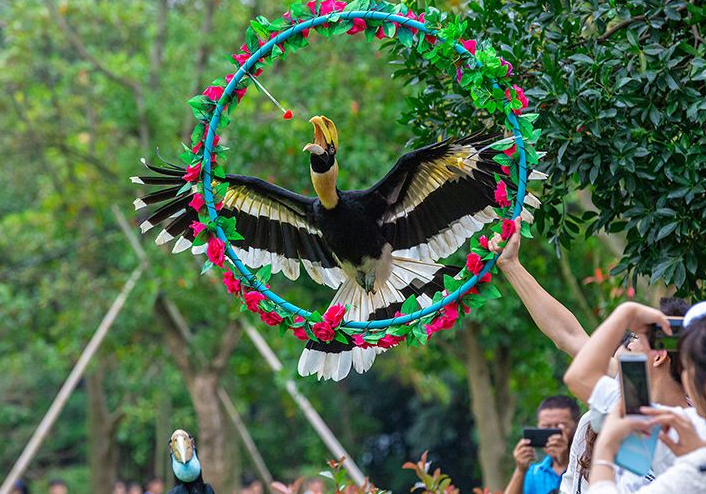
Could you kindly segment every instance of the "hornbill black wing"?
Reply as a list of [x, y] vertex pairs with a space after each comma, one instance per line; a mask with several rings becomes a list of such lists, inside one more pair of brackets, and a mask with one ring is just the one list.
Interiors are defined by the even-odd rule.
[[[300, 195], [257, 178], [239, 175], [227, 175], [224, 180], [229, 184], [219, 214], [226, 217], [235, 217], [237, 230], [245, 239], [233, 243], [233, 248], [244, 264], [252, 268], [270, 264], [274, 273], [281, 271], [290, 279], [297, 279], [300, 273], [300, 261], [314, 281], [337, 289], [343, 280], [343, 271], [336, 265], [333, 255], [323, 240], [321, 232], [310, 219], [315, 199]], [[161, 168], [145, 164], [149, 169], [161, 175], [157, 177], [138, 176], [130, 178], [134, 183], [163, 186], [164, 188], [134, 201], [136, 210], [151, 204], [167, 202], [153, 213], [140, 225], [143, 233], [162, 222], [167, 224], [155, 240], [160, 245], [178, 237], [173, 252], [180, 252], [191, 247], [194, 239], [191, 223], [198, 220], [197, 212], [187, 204], [193, 199], [195, 187], [177, 195], [184, 183], [183, 177], [184, 169], [171, 165]], [[202, 246], [191, 249], [196, 253], [206, 249]]]
[[205, 484], [205, 493], [208, 494], [215, 494], [215, 492], [211, 485], [209, 484]]
[[[483, 148], [498, 140], [498, 136], [482, 136], [477, 134], [457, 140], [450, 139], [415, 150], [402, 156], [386, 176], [367, 191], [382, 197], [387, 204], [381, 218], [383, 233], [392, 246], [393, 255], [427, 261], [435, 261], [453, 254], [470, 237], [487, 223], [498, 218], [493, 208], [497, 206], [494, 193], [496, 188], [494, 173], [502, 174], [500, 166], [491, 159], [497, 151]], [[508, 180], [507, 187], [515, 187]]]
[[189, 494], [188, 488], [183, 484], [181, 483], [176, 484], [171, 490], [169, 490], [167, 494]]

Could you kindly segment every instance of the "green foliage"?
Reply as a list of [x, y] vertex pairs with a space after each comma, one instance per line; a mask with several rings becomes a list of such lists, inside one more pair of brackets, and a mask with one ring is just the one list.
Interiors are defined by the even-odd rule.
[[[541, 144], [548, 153], [541, 166], [550, 174], [538, 219], [539, 228], [556, 245], [570, 246], [585, 223], [586, 238], [602, 230], [625, 234], [627, 241], [624, 255], [612, 273], [642, 275], [676, 285], [680, 293], [704, 296], [706, 272], [706, 251], [700, 244], [706, 230], [706, 190], [699, 179], [706, 171], [706, 133], [703, 122], [706, 117], [706, 46], [703, 39], [704, 6], [681, 1], [593, 2], [564, 3], [544, 0], [508, 4], [497, 0], [470, 4], [464, 36], [499, 47], [500, 54], [514, 64], [540, 116], [536, 123], [545, 137]], [[399, 53], [409, 55], [408, 64], [397, 73], [408, 81], [426, 86], [426, 90], [411, 100], [404, 120], [419, 134], [415, 142], [427, 142], [436, 135], [462, 133], [488, 125], [486, 116], [477, 114], [458, 93], [452, 78], [440, 80], [424, 71], [429, 62], [408, 49], [393, 47]], [[567, 199], [573, 191], [587, 189], [597, 210], [577, 211]]]

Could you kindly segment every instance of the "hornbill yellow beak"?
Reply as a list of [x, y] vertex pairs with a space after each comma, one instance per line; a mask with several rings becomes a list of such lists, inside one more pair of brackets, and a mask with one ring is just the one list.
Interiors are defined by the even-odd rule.
[[324, 116], [314, 116], [309, 121], [314, 127], [314, 143], [309, 143], [302, 149], [313, 154], [321, 155], [327, 152], [331, 155], [336, 153], [338, 145], [338, 134], [335, 125], [331, 120]]
[[170, 450], [175, 460], [181, 463], [186, 464], [192, 459], [194, 451], [194, 445], [193, 438], [185, 430], [177, 429], [172, 435], [170, 441]]

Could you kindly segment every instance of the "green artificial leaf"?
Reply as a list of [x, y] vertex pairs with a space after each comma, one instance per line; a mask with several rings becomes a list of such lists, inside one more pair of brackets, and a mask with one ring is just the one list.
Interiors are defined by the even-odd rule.
[[397, 30], [397, 39], [406, 47], [410, 48], [414, 45], [414, 41], [413, 36], [409, 28], [402, 26]]
[[313, 311], [310, 316], [309, 319], [310, 322], [314, 323], [323, 321], [323, 316], [317, 311]]
[[464, 281], [462, 280], [458, 280], [448, 275], [444, 275], [443, 280], [444, 288], [449, 294], [456, 291], [459, 287], [463, 285]]
[[251, 25], [246, 31], [246, 45], [250, 53], [254, 54], [260, 47], [258, 37]]
[[493, 156], [493, 160], [501, 166], [509, 166], [513, 164], [513, 159], [508, 156], [502, 153], [499, 153]]
[[269, 39], [270, 34], [270, 30], [268, 28], [269, 24], [263, 24], [255, 20], [250, 20], [250, 26], [253, 30], [257, 36], [265, 40]]
[[334, 334], [334, 340], [344, 344], [348, 344], [349, 342], [348, 340], [342, 332], [338, 331], [337, 330]]
[[521, 224], [521, 226], [520, 233], [522, 237], [529, 238], [533, 238], [533, 236], [531, 232], [531, 227], [529, 223], [525, 221], [524, 220]]
[[365, 11], [370, 10], [371, 0], [353, 0], [344, 7], [343, 12], [360, 11]]
[[335, 26], [333, 27], [332, 34], [334, 35], [338, 35], [343, 34], [350, 30], [353, 26], [353, 21], [351, 20], [345, 20], [341, 22], [340, 22]]
[[261, 283], [266, 285], [269, 281], [271, 277], [272, 273], [272, 268], [269, 263], [258, 270], [256, 277]]
[[385, 36], [389, 38], [393, 38], [395, 37], [396, 29], [397, 29], [394, 23], [390, 22], [384, 22], [383, 25], [383, 32]]
[[498, 288], [493, 285], [489, 283], [486, 283], [477, 285], [478, 290], [485, 300], [501, 298], [502, 296]]
[[296, 20], [305, 20], [313, 18], [314, 16], [308, 6], [304, 3], [294, 3], [290, 5], [290, 9], [289, 11], [292, 18]]
[[419, 305], [415, 295], [413, 294], [406, 299], [401, 308], [400, 311], [403, 314], [411, 314], [419, 309]]
[[191, 190], [193, 185], [191, 182], [186, 182], [179, 190], [176, 195], [180, 195], [186, 192]]

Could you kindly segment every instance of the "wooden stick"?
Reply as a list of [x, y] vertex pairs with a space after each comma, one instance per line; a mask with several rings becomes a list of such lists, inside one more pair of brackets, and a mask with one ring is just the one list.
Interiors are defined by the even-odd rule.
[[[286, 389], [302, 411], [310, 423], [336, 460], [345, 457], [344, 466], [355, 483], [360, 486], [365, 484], [365, 476], [340, 443], [313, 406], [305, 396], [301, 394], [293, 380], [289, 379], [286, 382]], [[262, 356], [267, 362], [275, 373], [279, 372], [282, 368], [282, 364], [261, 335], [252, 325], [245, 323], [244, 327], [247, 335], [252, 341]]]

